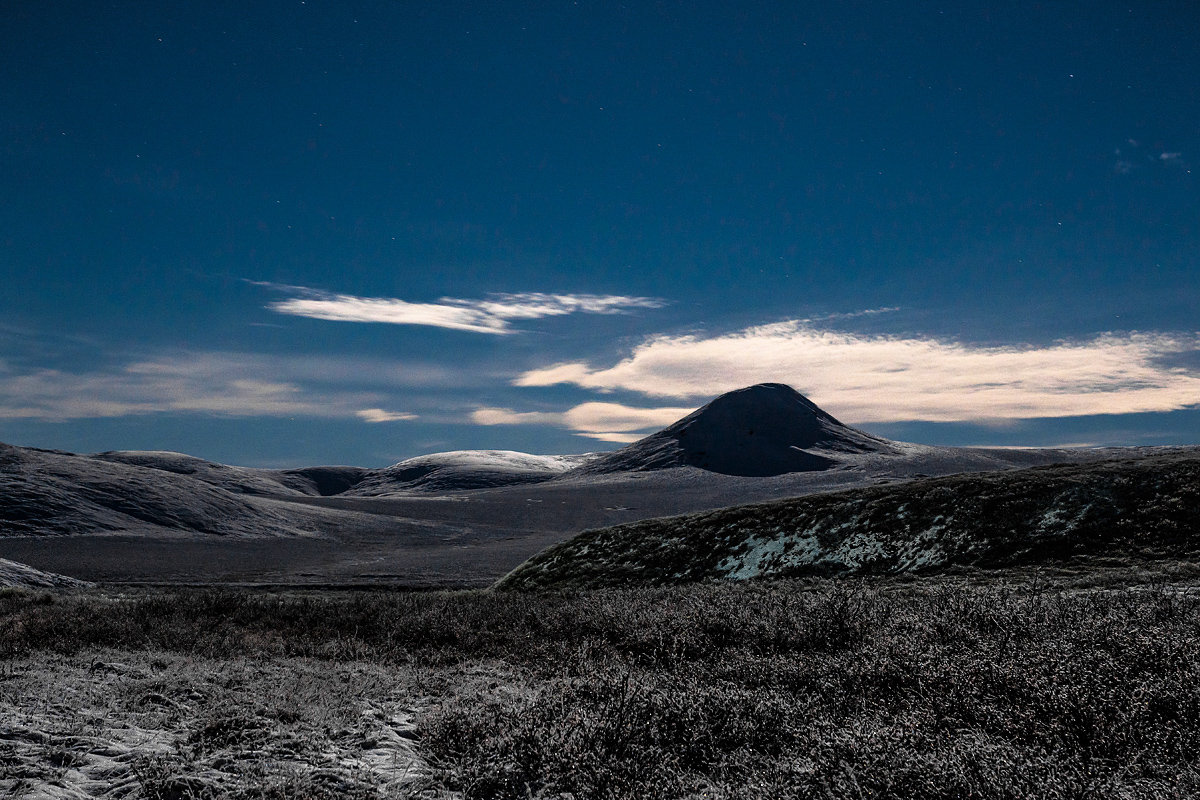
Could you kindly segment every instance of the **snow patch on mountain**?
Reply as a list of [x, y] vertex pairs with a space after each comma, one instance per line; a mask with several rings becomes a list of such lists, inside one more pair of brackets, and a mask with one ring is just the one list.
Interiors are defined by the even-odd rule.
[[349, 496], [374, 497], [416, 492], [455, 491], [490, 488], [544, 482], [560, 476], [594, 458], [593, 454], [571, 455], [537, 455], [507, 450], [465, 450], [424, 455], [402, 461], [390, 467], [372, 472], [345, 494]]

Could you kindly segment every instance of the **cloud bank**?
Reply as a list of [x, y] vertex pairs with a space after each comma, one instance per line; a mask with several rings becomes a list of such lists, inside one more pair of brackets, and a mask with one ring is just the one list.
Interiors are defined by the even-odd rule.
[[623, 389], [652, 397], [701, 399], [759, 382], [787, 382], [839, 417], [854, 423], [910, 421], [964, 422], [1171, 411], [1200, 405], [1200, 373], [1171, 363], [1171, 358], [1200, 350], [1200, 336], [1145, 333], [1105, 334], [1086, 341], [1060, 342], [1045, 346], [979, 346], [933, 338], [865, 335], [817, 329], [799, 321], [787, 321], [720, 335], [663, 335], [650, 338], [613, 366], [598, 366], [578, 360], [524, 372], [514, 383], [525, 388], [565, 384], [606, 392]]
[[300, 292], [302, 296], [271, 303], [266, 307], [279, 313], [324, 320], [428, 326], [495, 335], [505, 335], [517, 332], [510, 323], [515, 320], [527, 320], [578, 313], [607, 314], [625, 313], [633, 309], [651, 309], [663, 306], [664, 302], [655, 298], [612, 295], [524, 293], [514, 294], [496, 294], [481, 300], [442, 298], [437, 303], [413, 303], [395, 298], [376, 298], [318, 292], [300, 287], [285, 287]]

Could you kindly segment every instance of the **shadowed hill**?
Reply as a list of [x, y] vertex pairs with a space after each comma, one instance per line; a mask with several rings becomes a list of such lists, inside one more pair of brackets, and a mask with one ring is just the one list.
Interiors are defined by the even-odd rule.
[[306, 495], [327, 496], [339, 495], [358, 485], [364, 478], [371, 474], [373, 470], [350, 466], [318, 466], [270, 472], [280, 484]]
[[1141, 458], [919, 480], [900, 485], [844, 491], [676, 517], [656, 519], [585, 532], [534, 557], [501, 581], [502, 588], [572, 588], [839, 573], [892, 573], [934, 570], [952, 566], [998, 567], [1096, 557], [1141, 558], [1196, 556], [1200, 551], [1200, 453], [1193, 449]]
[[836, 454], [893, 453], [897, 452], [889, 441], [844, 425], [786, 384], [766, 383], [726, 393], [676, 423], [633, 444], [583, 465], [577, 472], [592, 474], [645, 471], [687, 466], [733, 476], [762, 477], [827, 469], [837, 464]]

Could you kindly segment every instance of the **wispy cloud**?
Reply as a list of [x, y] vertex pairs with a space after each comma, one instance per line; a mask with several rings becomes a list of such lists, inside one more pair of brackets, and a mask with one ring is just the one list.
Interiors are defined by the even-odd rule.
[[392, 412], [379, 408], [372, 408], [368, 409], [363, 409], [355, 412], [356, 416], [368, 423], [381, 423], [397, 421], [403, 421], [417, 419], [418, 415], [412, 413], [402, 412]]
[[804, 319], [797, 321], [803, 324], [811, 324], [819, 322], [827, 322], [861, 318], [893, 313], [900, 310], [900, 306], [891, 306], [871, 309], [867, 309], [851, 312], [832, 313]]
[[613, 366], [598, 366], [577, 360], [523, 373], [514, 384], [529, 387], [568, 383], [598, 391], [627, 390], [655, 397], [701, 399], [754, 383], [774, 380], [791, 384], [836, 415], [853, 422], [932, 421], [975, 421], [1168, 411], [1200, 405], [1200, 373], [1170, 363], [1169, 358], [1200, 349], [1200, 336], [1145, 333], [1107, 334], [1088, 340], [1045, 345], [981, 346], [933, 338], [864, 335], [819, 329], [798, 321], [787, 321], [720, 335], [663, 335], [650, 338]]
[[0, 418], [58, 420], [119, 417], [157, 413], [203, 413], [224, 416], [300, 416], [330, 418], [356, 418], [371, 422], [390, 421], [407, 417], [381, 408], [392, 391], [412, 388], [451, 390], [463, 384], [463, 377], [433, 365], [409, 365], [377, 359], [332, 358], [317, 356], [279, 356], [223, 352], [175, 352], [136, 359], [112, 367], [81, 371], [50, 369], [20, 369], [10, 364], [0, 370]]
[[327, 293], [305, 288], [256, 283], [297, 294], [292, 298], [271, 303], [266, 307], [279, 313], [324, 320], [428, 326], [495, 335], [515, 334], [512, 322], [578, 313], [607, 314], [625, 313], [635, 309], [661, 308], [665, 302], [656, 298], [615, 295], [524, 293], [491, 295], [483, 299], [442, 298], [432, 303], [415, 303], [396, 298], [379, 298]]
[[520, 412], [505, 408], [478, 408], [471, 414], [472, 421], [481, 425], [548, 425], [570, 429], [576, 434], [608, 442], [634, 442], [649, 432], [665, 426], [694, 411], [689, 407], [665, 407], [649, 408], [633, 407], [616, 403], [590, 402], [578, 405], [564, 412]]

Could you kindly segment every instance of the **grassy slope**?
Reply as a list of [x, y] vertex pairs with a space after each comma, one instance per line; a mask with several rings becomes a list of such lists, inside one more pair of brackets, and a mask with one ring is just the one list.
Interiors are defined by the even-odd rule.
[[[41, 668], [60, 676], [56, 691], [69, 698], [97, 669], [63, 670], [64, 662], [137, 672], [127, 707], [144, 710], [146, 703], [187, 706], [194, 690], [209, 697], [183, 745], [142, 763], [130, 786], [130, 797], [205, 796], [217, 770], [237, 797], [301, 797], [330, 776], [312, 747], [296, 751], [288, 775], [273, 774], [268, 748], [311, 716], [317, 741], [365, 750], [377, 745], [359, 741], [358, 706], [418, 708], [416, 739], [438, 782], [471, 798], [818, 797], [1188, 797], [1200, 792], [1200, 596], [1165, 585], [1079, 589], [1061, 581], [991, 576], [987, 585], [956, 578], [745, 583], [564, 593], [281, 594], [217, 591], [58, 596], [12, 591], [0, 595], [0, 688], [20, 715], [43, 708], [22, 689]], [[57, 736], [33, 745], [65, 781], [72, 761], [91, 758], [89, 737]], [[288, 697], [307, 682], [278, 685], [278, 671], [319, 676], [328, 690]], [[358, 781], [353, 797], [404, 796], [399, 789]], [[0, 736], [0, 763], [11, 763], [20, 742]], [[124, 676], [114, 672], [113, 692], [126, 691]], [[436, 791], [426, 782], [412, 792]]]
[[896, 573], [966, 565], [992, 567], [1110, 556], [1145, 558], [1187, 556], [1200, 548], [1200, 457], [1175, 454], [1138, 459], [927, 479], [899, 485], [847, 491], [641, 522], [585, 532], [534, 557], [500, 582], [503, 588], [595, 587], [648, 583], [664, 584], [717, 578], [774, 577], [838, 573]]

